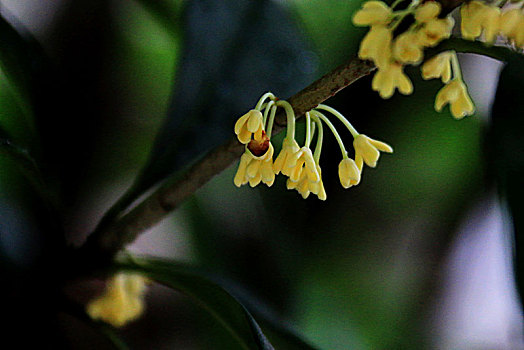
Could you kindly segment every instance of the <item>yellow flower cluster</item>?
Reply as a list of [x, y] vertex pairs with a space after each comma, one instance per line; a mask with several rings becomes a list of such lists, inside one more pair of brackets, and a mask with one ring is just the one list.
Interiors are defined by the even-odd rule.
[[487, 43], [492, 44], [499, 35], [503, 35], [517, 48], [524, 48], [524, 12], [522, 7], [518, 8], [510, 7], [503, 9], [496, 5], [501, 2], [490, 4], [476, 0], [467, 3], [461, 7], [461, 32], [464, 39], [473, 40], [482, 36], [483, 41]]
[[[390, 98], [396, 90], [405, 95], [413, 93], [413, 85], [403, 70], [405, 65], [419, 65], [424, 61], [424, 48], [436, 46], [440, 41], [450, 37], [454, 24], [453, 18], [448, 15], [442, 19], [440, 2], [432, 1], [422, 2], [418, 0], [412, 0], [408, 6], [400, 10], [394, 8], [404, 0], [396, 0], [391, 7], [380, 1], [372, 0], [364, 3], [361, 9], [354, 14], [353, 23], [358, 26], [370, 26], [370, 30], [361, 42], [359, 53], [359, 58], [372, 60], [378, 69], [372, 80], [372, 89], [379, 92], [381, 98]], [[440, 78], [445, 85], [437, 94], [435, 102], [435, 109], [440, 112], [446, 104], [450, 104], [451, 114], [458, 119], [474, 113], [475, 108], [462, 77], [459, 63], [455, 51], [448, 51], [437, 55], [426, 61], [421, 67], [423, 79]], [[491, 7], [473, 0], [462, 7], [463, 16], [462, 25], [469, 38], [476, 38], [484, 31], [485, 36], [491, 38], [501, 30], [493, 28], [499, 25], [498, 17], [492, 14]], [[411, 25], [404, 31], [395, 35], [397, 28], [407, 16], [411, 17]], [[508, 32], [512, 33], [512, 38], [517, 37], [515, 26], [507, 24]], [[515, 13], [511, 12], [512, 23], [517, 22]]]
[[[358, 26], [370, 26], [370, 30], [361, 42], [359, 53], [359, 58], [372, 60], [379, 70], [373, 78], [372, 85], [373, 90], [378, 91], [381, 97], [386, 99], [391, 97], [396, 89], [405, 96], [413, 93], [413, 86], [410, 80], [403, 71], [404, 65], [417, 65], [421, 63], [424, 56], [423, 52], [424, 48], [434, 46], [444, 39], [450, 36], [454, 23], [452, 17], [438, 18], [441, 9], [439, 3], [432, 1], [419, 5], [418, 0], [414, 2], [404, 10], [395, 11], [382, 1], [371, 0], [364, 3], [361, 9], [354, 14], [353, 23]], [[414, 21], [408, 29], [394, 37], [394, 31], [407, 15], [412, 15]]]
[[103, 294], [89, 302], [86, 308], [87, 313], [93, 320], [101, 320], [110, 324], [116, 327], [121, 327], [131, 321], [135, 320], [143, 313], [144, 307], [144, 297], [147, 279], [140, 275], [136, 274], [119, 273], [112, 277], [107, 284]]
[[[334, 109], [324, 105], [320, 105], [316, 108], [306, 113], [306, 134], [304, 144], [301, 148], [295, 138], [295, 114], [290, 104], [282, 100], [278, 100], [272, 93], [267, 93], [260, 99], [255, 108], [240, 118], [235, 125], [235, 132], [240, 142], [246, 145], [244, 153], [241, 158], [233, 183], [238, 187], [248, 183], [253, 187], [262, 182], [270, 187], [274, 182], [275, 176], [281, 173], [287, 177], [287, 188], [297, 190], [305, 200], [312, 192], [321, 200], [326, 200], [327, 196], [322, 179], [322, 172], [320, 166], [320, 158], [323, 140], [323, 125], [327, 125], [339, 143], [342, 154], [342, 160], [339, 165], [339, 177], [342, 187], [347, 188], [359, 184], [364, 163], [371, 167], [375, 167], [381, 151], [390, 153], [394, 150], [388, 145], [358, 133], [344, 116]], [[274, 118], [278, 108], [284, 108], [287, 118], [287, 132], [282, 144], [280, 153], [273, 163], [274, 148], [270, 141]], [[330, 113], [338, 119], [348, 128], [354, 139], [353, 144], [355, 152], [355, 159], [349, 158], [342, 140], [335, 127], [322, 111]], [[316, 145], [313, 152], [311, 144], [316, 137]]]

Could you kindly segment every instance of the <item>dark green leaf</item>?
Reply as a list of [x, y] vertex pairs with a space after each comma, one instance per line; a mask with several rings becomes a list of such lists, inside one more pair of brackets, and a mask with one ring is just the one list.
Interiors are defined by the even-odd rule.
[[129, 263], [123, 263], [117, 268], [137, 271], [156, 281], [181, 292], [188, 296], [205, 309], [221, 323], [245, 349], [274, 349], [264, 333], [268, 332], [275, 344], [279, 344], [279, 349], [297, 349], [310, 350], [314, 349], [289, 330], [270, 317], [261, 313], [256, 317], [262, 322], [260, 326], [247, 309], [231, 293], [231, 289], [226, 290], [210, 276], [192, 267], [177, 262], [155, 259], [139, 259]]
[[496, 178], [503, 201], [506, 201], [513, 223], [514, 251], [514, 263], [516, 278], [521, 300], [524, 301], [524, 194], [523, 190], [524, 168], [524, 144], [522, 137], [524, 130], [524, 56], [510, 59], [502, 70], [492, 112], [492, 118], [487, 141], [487, 154], [491, 172]]
[[307, 48], [296, 26], [283, 6], [273, 1], [230, 0], [226, 1], [198, 0], [186, 2], [182, 21], [184, 25], [184, 52], [177, 71], [176, 83], [168, 115], [158, 135], [149, 160], [132, 189], [115, 207], [109, 217], [117, 214], [139, 195], [156, 183], [182, 168], [213, 147], [232, 137], [235, 120], [254, 106], [263, 93], [270, 90], [284, 99], [311, 81], [316, 67], [315, 57]]

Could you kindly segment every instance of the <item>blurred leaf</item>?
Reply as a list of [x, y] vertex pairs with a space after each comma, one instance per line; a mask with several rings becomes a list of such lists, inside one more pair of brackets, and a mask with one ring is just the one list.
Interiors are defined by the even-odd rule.
[[2, 44], [0, 47], [0, 67], [8, 79], [22, 108], [27, 112], [31, 110], [31, 99], [33, 80], [32, 73], [34, 69], [34, 64], [37, 56], [35, 54], [35, 41], [25, 32], [21, 34], [12, 25], [2, 16], [0, 19], [0, 40]]
[[155, 17], [159, 24], [160, 24], [170, 32], [170, 34], [174, 34], [178, 28], [176, 24], [175, 17], [178, 11], [181, 6], [182, 0], [176, 0], [175, 1], [169, 0], [153, 0], [155, 1], [147, 0], [137, 0], [143, 7]]
[[279, 348], [314, 350], [308, 345], [294, 333], [280, 326], [274, 321], [267, 318], [262, 318], [262, 329], [247, 309], [227, 290], [214, 281], [212, 277], [206, 275], [202, 272], [186, 265], [171, 261], [156, 259], [140, 259], [130, 263], [122, 263], [119, 268], [138, 271], [156, 281], [179, 291], [188, 296], [205, 309], [221, 323], [245, 349], [274, 349], [264, 334], [267, 330]]
[[285, 8], [281, 4], [271, 1], [221, 1], [199, 0], [186, 3], [182, 18], [185, 31], [184, 50], [176, 79], [176, 84], [167, 118], [158, 135], [149, 160], [133, 187], [120, 201], [109, 216], [117, 214], [139, 195], [156, 183], [185, 166], [196, 158], [232, 136], [234, 121], [242, 114], [254, 106], [261, 95], [269, 90], [281, 97], [287, 97], [306, 85], [311, 79], [317, 65]]
[[491, 166], [490, 172], [496, 179], [503, 199], [506, 203], [513, 222], [514, 246], [514, 263], [517, 285], [522, 303], [524, 299], [524, 194], [522, 190], [524, 175], [524, 144], [522, 140], [524, 129], [524, 57], [517, 56], [507, 62], [501, 73], [492, 113], [492, 121], [488, 132], [487, 147], [487, 156]]

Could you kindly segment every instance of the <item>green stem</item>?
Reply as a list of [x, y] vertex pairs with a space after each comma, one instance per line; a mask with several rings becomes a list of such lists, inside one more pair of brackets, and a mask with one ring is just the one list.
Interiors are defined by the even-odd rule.
[[272, 100], [274, 100], [276, 99], [275, 95], [270, 92], [267, 92], [260, 98], [255, 108], [257, 110], [261, 110], [261, 108], [265, 101], [269, 98]]
[[333, 108], [329, 106], [321, 104], [320, 104], [315, 108], [318, 109], [324, 110], [329, 112], [339, 119], [346, 127], [350, 132], [354, 138], [360, 134], [357, 131], [347, 119], [339, 112]]
[[280, 100], [275, 103], [279, 107], [283, 107], [286, 113], [287, 119], [287, 129], [286, 138], [293, 140], [295, 139], [295, 115], [294, 111], [292, 107], [287, 101], [284, 100]]
[[[269, 112], [271, 109], [271, 108], [275, 103], [274, 101], [270, 101], [270, 102], [262, 106], [262, 107], [264, 110], [263, 121], [263, 125], [266, 126], [266, 123]], [[264, 129], [267, 130], [268, 130], [268, 128]]]
[[310, 112], [306, 112], [305, 116], [306, 118], [306, 131], [305, 142], [304, 146], [308, 148], [309, 148], [311, 141], [311, 121]]
[[451, 64], [452, 66], [454, 79], [457, 79], [462, 80], [462, 75], [460, 66], [456, 52], [453, 49], [451, 52]]
[[343, 158], [348, 158], [347, 152], [345, 148], [344, 144], [341, 138], [333, 124], [331, 123], [327, 117], [320, 112], [316, 110], [312, 110], [312, 113], [315, 115], [327, 125], [332, 132], [338, 143], [342, 154]]
[[272, 132], [275, 116], [276, 115], [277, 107], [278, 106], [274, 105], [271, 108], [271, 112], [269, 118], [267, 129], [267, 135], [270, 140]]
[[316, 123], [318, 130], [317, 142], [316, 145], [314, 155], [314, 159], [317, 165], [318, 164], [319, 164], [320, 157], [322, 149], [323, 139], [323, 128], [322, 123], [320, 119], [316, 114], [315, 111], [312, 111], [311, 116], [312, 120]]

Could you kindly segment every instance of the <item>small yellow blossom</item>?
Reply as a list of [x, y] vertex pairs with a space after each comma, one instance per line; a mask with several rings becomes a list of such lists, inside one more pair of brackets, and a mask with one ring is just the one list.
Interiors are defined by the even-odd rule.
[[507, 10], [502, 13], [500, 21], [500, 32], [509, 39], [514, 42], [517, 47], [524, 47], [524, 13], [522, 9], [514, 8], [513, 9]]
[[338, 173], [339, 171], [339, 178], [342, 186], [347, 189], [352, 186], [358, 185], [360, 181], [361, 173], [356, 163], [353, 159], [349, 158], [344, 158], [339, 164]]
[[306, 171], [302, 168], [300, 171], [300, 175], [298, 181], [292, 181], [291, 178], [288, 179], [286, 184], [288, 189], [294, 189], [298, 191], [304, 199], [308, 198], [310, 193], [315, 194], [321, 200], [326, 200], [327, 196], [321, 177], [321, 171], [320, 166], [316, 165], [316, 170], [319, 174], [319, 181], [313, 182], [308, 178]]
[[385, 143], [377, 140], [372, 139], [365, 135], [360, 134], [355, 137], [353, 144], [355, 151], [355, 162], [359, 170], [363, 171], [362, 170], [364, 161], [369, 167], [375, 167], [378, 160], [380, 156], [380, 151], [385, 152], [392, 153], [393, 151], [392, 147]]
[[417, 64], [422, 60], [423, 56], [423, 46], [419, 43], [418, 38], [417, 32], [413, 31], [408, 31], [399, 35], [395, 40], [393, 46], [393, 57], [398, 61], [404, 64]]
[[418, 32], [419, 34], [418, 39], [420, 44], [427, 47], [432, 47], [436, 45], [441, 41], [450, 37], [452, 29], [454, 25], [454, 21], [452, 17], [441, 18], [436, 18], [432, 19], [426, 22], [422, 28]]
[[488, 6], [482, 2], [477, 0], [468, 2], [461, 6], [460, 12], [461, 16], [461, 31], [462, 37], [469, 40], [473, 40], [481, 35], [482, 31], [482, 23], [485, 11]]
[[381, 1], [368, 1], [363, 4], [362, 9], [356, 12], [353, 18], [353, 23], [358, 26], [371, 26], [379, 24], [383, 24], [384, 25], [389, 23], [392, 17], [392, 11], [387, 4]]
[[262, 136], [262, 131], [264, 130], [263, 119], [263, 115], [259, 110], [253, 109], [238, 119], [235, 125], [235, 133], [237, 136], [239, 141], [244, 144], [247, 144], [251, 141], [253, 133], [255, 140], [261, 140]]
[[451, 108], [450, 109], [453, 116], [457, 119], [473, 114], [475, 110], [474, 104], [468, 94], [466, 85], [464, 83], [461, 79], [454, 79], [444, 86], [437, 94], [435, 102], [435, 109], [440, 112], [445, 105], [449, 103]]
[[143, 313], [144, 307], [144, 296], [147, 279], [140, 275], [119, 273], [109, 280], [103, 294], [90, 302], [86, 307], [86, 311], [91, 318], [95, 320], [101, 320], [110, 324], [116, 327], [120, 327], [136, 319]]
[[416, 22], [422, 23], [427, 22], [431, 20], [436, 18], [439, 14], [441, 10], [441, 4], [435, 1], [429, 1], [419, 6], [415, 11], [415, 18]]
[[378, 72], [374, 76], [372, 82], [372, 89], [379, 92], [380, 96], [385, 99], [390, 98], [397, 88], [402, 94], [407, 95], [413, 93], [413, 86], [409, 78], [404, 73], [402, 69], [404, 67], [399, 63], [394, 62], [384, 68], [379, 68]]
[[387, 66], [389, 64], [391, 56], [391, 51], [392, 33], [391, 29], [383, 25], [376, 25], [371, 27], [370, 31], [365, 36], [361, 43], [358, 55], [360, 59], [368, 59], [373, 60], [376, 66], [380, 68]]
[[451, 58], [453, 53], [449, 51], [446, 51], [435, 56], [425, 62], [422, 66], [422, 77], [426, 80], [436, 78], [441, 78], [443, 83], [447, 83], [451, 78]]
[[[265, 148], [265, 151], [260, 153], [254, 152], [254, 148], [247, 147], [245, 153], [242, 155], [238, 169], [234, 179], [234, 184], [238, 187], [249, 183], [251, 187], [256, 187], [261, 181], [269, 187], [273, 184], [275, 177], [273, 170], [273, 162], [272, 160], [274, 149], [272, 145], [267, 138], [267, 142], [264, 142], [261, 148]], [[249, 144], [251, 145], [256, 140], [254, 140]], [[254, 154], [261, 154], [258, 156]]]
[[493, 43], [501, 28], [501, 12], [499, 7], [488, 5], [479, 1], [471, 1], [461, 7], [461, 32], [463, 37], [469, 40], [473, 40], [480, 36], [484, 31], [484, 40], [489, 43]]
[[286, 137], [283, 142], [281, 151], [275, 161], [273, 165], [273, 171], [277, 176], [281, 171], [285, 176], [290, 176], [291, 170], [290, 161], [295, 158], [292, 157], [299, 152], [300, 148], [296, 140]]
[[320, 179], [320, 175], [317, 170], [317, 165], [314, 159], [311, 149], [308, 147], [304, 146], [296, 153], [291, 157], [289, 161], [290, 171], [290, 180], [294, 182], [298, 182], [302, 175], [306, 175], [308, 182], [318, 182]]

